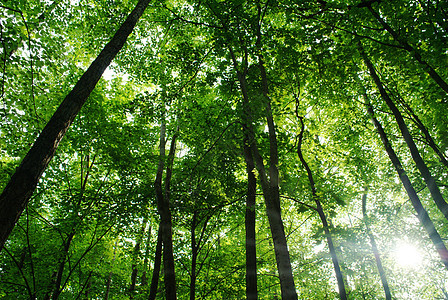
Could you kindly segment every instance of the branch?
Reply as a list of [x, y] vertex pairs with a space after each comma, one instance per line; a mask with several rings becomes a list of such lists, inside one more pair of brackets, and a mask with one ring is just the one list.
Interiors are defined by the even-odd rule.
[[298, 200], [294, 198], [288, 196], [280, 195], [281, 198], [292, 200], [297, 203], [307, 207], [317, 212], [318, 211], [317, 208], [314, 207]]

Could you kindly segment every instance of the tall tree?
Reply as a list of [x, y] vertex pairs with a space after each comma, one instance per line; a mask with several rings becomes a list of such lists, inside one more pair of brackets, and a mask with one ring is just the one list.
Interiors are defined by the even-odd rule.
[[427, 186], [435, 203], [444, 216], [448, 221], [448, 204], [445, 200], [438, 187], [435, 179], [432, 175], [426, 164], [420, 154], [412, 136], [410, 133], [408, 128], [401, 113], [385, 89], [372, 63], [367, 56], [367, 55], [362, 47], [361, 43], [358, 43], [358, 47], [363, 60], [368, 69], [371, 76], [380, 93], [382, 98], [392, 112], [403, 137], [410, 151], [411, 155]]
[[0, 252], [3, 247], [8, 237], [35, 189], [41, 176], [52, 158], [62, 138], [106, 69], [125, 43], [139, 19], [142, 15], [149, 3], [149, 0], [140, 0], [111, 40], [104, 48], [80, 79], [58, 108], [18, 167], [0, 196]]
[[384, 291], [386, 300], [391, 300], [392, 297], [388, 282], [386, 275], [378, 248], [375, 238], [371, 230], [369, 223], [369, 219], [367, 213], [367, 187], [362, 197], [362, 210], [363, 220], [365, 224], [366, 228], [367, 235], [368, 235], [374, 256]]

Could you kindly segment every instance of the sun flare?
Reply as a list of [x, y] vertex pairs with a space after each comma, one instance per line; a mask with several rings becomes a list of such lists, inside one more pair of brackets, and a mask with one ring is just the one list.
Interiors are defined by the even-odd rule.
[[396, 245], [394, 252], [394, 257], [396, 262], [399, 266], [409, 268], [413, 268], [417, 267], [421, 264], [422, 260], [422, 256], [419, 250], [413, 245], [406, 242], [401, 242]]

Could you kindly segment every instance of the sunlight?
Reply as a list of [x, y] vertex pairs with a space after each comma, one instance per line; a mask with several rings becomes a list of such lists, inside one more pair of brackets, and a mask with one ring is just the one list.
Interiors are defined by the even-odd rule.
[[422, 260], [422, 255], [414, 245], [402, 241], [402, 242], [397, 243], [395, 248], [394, 255], [395, 260], [398, 265], [402, 267], [409, 268], [413, 268], [417, 267], [421, 264]]

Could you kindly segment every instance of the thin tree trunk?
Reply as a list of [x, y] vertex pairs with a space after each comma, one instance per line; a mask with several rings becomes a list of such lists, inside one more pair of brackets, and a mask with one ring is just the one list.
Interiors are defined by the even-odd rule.
[[0, 196], [0, 252], [4, 245], [22, 212], [24, 208], [27, 204], [35, 189], [41, 176], [52, 158], [62, 138], [101, 77], [104, 71], [123, 46], [145, 9], [151, 0], [139, 0], [137, 5], [124, 22], [111, 40], [92, 63], [88, 69], [81, 77], [71, 92], [66, 96], [64, 100], [58, 108], [18, 167]]
[[[72, 241], [74, 237], [75, 232], [71, 232], [67, 237], [66, 241], [64, 243], [60, 261], [59, 264], [58, 270], [55, 274], [55, 277], [53, 282], [52, 287], [51, 299], [55, 300], [56, 298], [57, 300], [61, 292], [61, 287], [62, 279], [66, 261], [70, 247]], [[50, 299], [50, 294], [46, 294], [46, 299]]]
[[195, 210], [193, 214], [193, 216], [190, 233], [191, 237], [191, 244], [192, 258], [190, 276], [190, 283], [189, 290], [190, 288], [189, 294], [190, 292], [189, 299], [191, 300], [195, 300], [196, 286], [196, 281], [197, 277], [196, 270], [197, 265], [198, 247], [196, 240], [196, 229], [198, 220], [197, 219], [197, 210]]
[[171, 175], [171, 166], [174, 155], [176, 139], [176, 135], [174, 135], [171, 144], [168, 164], [165, 181], [165, 191], [162, 190], [162, 178], [165, 160], [165, 147], [166, 143], [165, 139], [166, 131], [166, 124], [163, 116], [161, 127], [159, 151], [160, 149], [159, 158], [159, 164], [156, 176], [155, 185], [156, 196], [158, 205], [158, 210], [161, 218], [160, 222], [161, 234], [163, 245], [164, 280], [165, 284], [166, 300], [172, 300], [176, 299], [176, 286], [174, 264], [174, 260], [172, 238], [172, 224], [169, 197], [169, 190]]
[[138, 267], [137, 269], [140, 253], [140, 249], [144, 234], [146, 229], [147, 223], [147, 218], [145, 215], [142, 226], [139, 233], [138, 234], [136, 242], [134, 249], [132, 266], [131, 283], [129, 289], [130, 299], [133, 299], [134, 293], [136, 288], [136, 284], [138, 272]]
[[367, 214], [366, 209], [367, 191], [367, 187], [365, 192], [362, 196], [362, 211], [364, 223], [366, 227], [366, 232], [369, 238], [374, 256], [382, 284], [385, 294], [386, 300], [391, 300], [392, 298], [391, 293], [385, 272], [382, 263], [379, 251], [376, 242], [375, 238], [370, 228]]
[[[108, 277], [108, 278], [106, 282], [106, 290], [104, 300], [108, 300], [109, 296], [111, 283], [112, 275], [112, 271], [110, 271]], [[118, 238], [115, 242], [113, 255], [112, 266], [113, 266], [116, 259], [116, 251], [118, 243]]]
[[413, 47], [394, 30], [372, 7], [371, 4], [365, 5], [368, 9], [381, 25], [386, 29], [396, 42], [397, 42], [408, 52], [414, 57], [414, 59], [422, 65], [423, 69], [447, 94], [448, 92], [448, 85], [446, 81], [444, 81], [434, 68], [427, 62], [422, 58], [418, 50]]
[[155, 300], [156, 298], [158, 287], [160, 272], [162, 256], [162, 237], [161, 228], [159, 227], [158, 231], [156, 248], [155, 251], [154, 265], [153, 270], [149, 295], [148, 300]]
[[246, 199], [245, 227], [246, 237], [246, 296], [247, 300], [258, 300], [257, 279], [257, 266], [256, 243], [256, 231], [255, 227], [256, 221], [256, 178], [254, 172], [255, 166], [247, 135], [244, 140], [244, 153], [246, 164], [246, 168], [248, 177]]
[[147, 277], [148, 265], [149, 257], [149, 253], [150, 249], [149, 246], [151, 238], [151, 225], [148, 230], [146, 245], [145, 254], [144, 258], [143, 269], [141, 279], [141, 284], [143, 287], [147, 285], [148, 284]]
[[385, 89], [371, 62], [368, 58], [362, 47], [361, 43], [358, 43], [360, 53], [367, 67], [372, 78], [380, 92], [381, 96], [392, 112], [396, 120], [403, 137], [410, 151], [411, 155], [427, 186], [436, 205], [448, 221], [448, 206], [439, 189], [434, 178], [431, 174], [420, 154], [414, 141], [400, 112], [391, 99]]
[[332, 260], [337, 281], [339, 293], [341, 300], [347, 300], [347, 294], [344, 282], [344, 278], [342, 273], [336, 251], [334, 246], [332, 237], [327, 219], [320, 201], [316, 191], [315, 182], [310, 168], [303, 156], [301, 148], [302, 143], [303, 139], [304, 127], [303, 117], [298, 116], [298, 111], [296, 106], [296, 117], [300, 120], [301, 126], [301, 131], [299, 135], [298, 147], [297, 148], [297, 153], [302, 164], [306, 170], [312, 194], [313, 199], [316, 205], [316, 211], [317, 211], [322, 223], [327, 241], [328, 246]]
[[[392, 147], [382, 126], [376, 118], [373, 109], [367, 101], [366, 103], [367, 110], [376, 129], [381, 139], [387, 153], [409, 197], [414, 208], [417, 213], [417, 217], [433, 243], [439, 255], [442, 262], [448, 271], [448, 251], [427, 212], [423, 206], [404, 169], [400, 161]], [[364, 93], [364, 97], [368, 98]]]

